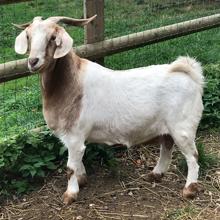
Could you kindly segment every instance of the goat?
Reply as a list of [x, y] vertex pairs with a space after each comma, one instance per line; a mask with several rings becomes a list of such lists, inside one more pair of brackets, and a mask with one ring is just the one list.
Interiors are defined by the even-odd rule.
[[43, 104], [43, 115], [48, 126], [62, 141], [68, 149], [68, 159], [67, 166], [68, 186], [63, 198], [65, 204], [70, 204], [77, 199], [79, 188], [87, 182], [86, 172], [82, 160], [85, 149], [85, 141], [96, 143], [105, 143], [109, 145], [120, 144], [130, 147], [150, 140], [160, 136], [160, 157], [155, 167], [148, 177], [159, 180], [167, 170], [171, 161], [174, 142], [186, 158], [188, 169], [187, 180], [182, 192], [184, 198], [194, 198], [199, 190], [197, 181], [199, 168], [198, 161], [198, 154], [195, 143], [196, 131], [203, 112], [202, 94], [203, 90], [203, 78], [201, 64], [191, 57], [180, 57], [170, 64], [157, 65], [121, 71], [114, 71], [91, 61], [78, 57], [72, 48], [73, 40], [62, 26], [58, 26], [58, 21], [75, 26], [84, 26], [93, 20], [96, 16], [86, 19], [76, 19], [65, 17], [50, 17], [44, 20], [40, 17], [35, 17], [32, 22], [16, 26], [24, 30], [15, 39], [15, 51], [20, 54], [29, 53], [28, 64], [29, 71], [38, 71], [40, 75]]

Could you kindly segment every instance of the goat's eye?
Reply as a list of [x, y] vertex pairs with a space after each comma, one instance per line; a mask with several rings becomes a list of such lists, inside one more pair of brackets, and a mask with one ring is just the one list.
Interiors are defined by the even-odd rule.
[[56, 38], [56, 36], [52, 35], [51, 40], [52, 41], [54, 41]]

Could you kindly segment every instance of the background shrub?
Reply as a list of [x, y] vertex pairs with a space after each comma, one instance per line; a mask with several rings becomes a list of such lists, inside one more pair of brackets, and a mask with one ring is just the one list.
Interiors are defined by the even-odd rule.
[[220, 64], [210, 64], [212, 65], [207, 65], [204, 67], [204, 71], [205, 77], [206, 78], [205, 83], [203, 99], [204, 107], [203, 116], [200, 125], [200, 129], [204, 130], [205, 129], [219, 129], [220, 127]]

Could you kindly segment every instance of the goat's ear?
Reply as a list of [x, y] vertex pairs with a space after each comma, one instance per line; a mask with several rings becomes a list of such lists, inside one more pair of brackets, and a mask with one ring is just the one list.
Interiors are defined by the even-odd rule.
[[16, 37], [15, 44], [15, 49], [16, 53], [21, 54], [25, 54], [27, 52], [28, 46], [27, 34], [25, 30], [23, 31]]
[[62, 28], [60, 28], [57, 32], [56, 40], [55, 40], [57, 48], [56, 49], [54, 55], [54, 59], [55, 59], [65, 56], [72, 48], [73, 44], [73, 40], [67, 32]]

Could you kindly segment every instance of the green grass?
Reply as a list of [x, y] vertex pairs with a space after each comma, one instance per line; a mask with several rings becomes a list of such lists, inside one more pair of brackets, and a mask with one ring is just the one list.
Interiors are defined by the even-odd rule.
[[176, 23], [214, 14], [219, 12], [219, 3], [201, 4], [201, 1], [190, 1], [195, 3], [193, 4], [189, 3], [181, 4], [181, 2], [188, 2], [186, 1], [175, 1], [165, 0], [166, 1], [159, 0], [157, 1], [153, 0], [149, 1], [145, 0], [143, 4], [137, 4], [137, 0], [115, 1], [107, 0], [105, 10], [105, 22], [106, 26], [105, 35], [109, 38], [114, 37], [145, 30], [162, 26]]
[[38, 82], [38, 76], [33, 76], [25, 79], [17, 80], [9, 82], [4, 85], [0, 86], [0, 92], [1, 90], [0, 97], [1, 101], [0, 104], [0, 141], [2, 137], [6, 137], [10, 134], [14, 135], [18, 133], [18, 130], [30, 129], [35, 126], [39, 126], [43, 124], [41, 109], [41, 100]]
[[[118, 1], [114, 0], [105, 0], [105, 34], [106, 38], [110, 38], [148, 29], [209, 15], [220, 12], [219, 3], [203, 1], [188, 1], [192, 3], [181, 0], [179, 0], [177, 5], [176, 1], [164, 0], [149, 1], [135, 0]], [[215, 100], [218, 95], [217, 91], [220, 80], [220, 74], [219, 68], [220, 62], [220, 29], [214, 29], [171, 40], [121, 53], [106, 58], [105, 63], [107, 67], [115, 69], [126, 69], [155, 64], [166, 63], [172, 61], [180, 55], [189, 55], [195, 57], [203, 64], [208, 81], [208, 91], [215, 91]], [[12, 81], [0, 85], [0, 140], [11, 135], [15, 134], [19, 131], [27, 130], [42, 125], [44, 122], [41, 111], [41, 101], [38, 76], [30, 76], [30, 77]], [[29, 21], [35, 16], [41, 16], [46, 17], [56, 15], [64, 15], [78, 18], [83, 16], [83, 5], [81, 0], [67, 0], [63, 1], [59, 0], [40, 0], [27, 3], [23, 3], [0, 6], [2, 16], [0, 18], [0, 63], [16, 59], [23, 58], [15, 54], [13, 47], [15, 38], [19, 31], [14, 28], [10, 23], [20, 23]], [[208, 106], [205, 122], [208, 128], [215, 127], [216, 122], [219, 118], [218, 100], [212, 105], [212, 92], [208, 92], [210, 97], [205, 97]], [[75, 45], [83, 44], [83, 29], [66, 26], [67, 30], [74, 39]], [[60, 7], [54, 7], [57, 3]], [[210, 122], [210, 117], [213, 122]]]
[[[0, 29], [1, 27], [0, 36], [0, 63], [20, 58], [24, 56], [16, 55], [13, 48], [14, 42], [16, 36], [20, 31], [15, 28], [11, 23], [25, 23], [32, 20], [36, 16], [41, 16], [45, 18], [52, 16], [67, 16], [78, 17], [78, 18], [83, 16], [83, 5], [82, 1], [77, 1], [67, 0], [63, 1], [59, 0], [46, 0], [48, 1], [40, 0], [35, 0], [35, 1], [16, 4], [12, 4], [0, 6], [1, 13], [0, 22]], [[83, 44], [83, 29], [77, 28], [78, 29], [68, 27], [67, 29], [71, 34], [74, 37], [76, 45]], [[59, 5], [59, 8], [54, 6]]]
[[162, 218], [164, 220], [175, 220], [179, 219], [183, 220], [192, 219], [198, 215], [198, 212], [195, 207], [191, 205], [192, 206], [181, 207], [173, 209], [167, 210]]

